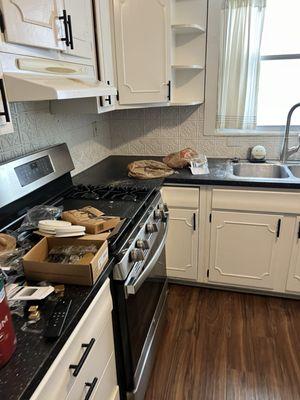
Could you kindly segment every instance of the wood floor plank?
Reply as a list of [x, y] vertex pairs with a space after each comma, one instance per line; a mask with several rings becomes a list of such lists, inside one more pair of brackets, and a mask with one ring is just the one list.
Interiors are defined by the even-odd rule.
[[285, 299], [176, 285], [171, 285], [168, 301], [167, 322], [145, 400], [300, 400], [300, 301]]

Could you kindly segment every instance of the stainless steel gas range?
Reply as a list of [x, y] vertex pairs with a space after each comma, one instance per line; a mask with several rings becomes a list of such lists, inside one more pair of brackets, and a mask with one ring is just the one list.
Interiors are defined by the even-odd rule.
[[0, 232], [18, 228], [27, 210], [38, 204], [55, 205], [70, 209], [91, 205], [101, 210], [106, 214], [120, 216], [124, 223], [110, 235], [109, 242], [110, 255], [116, 259], [112, 277], [112, 292], [114, 304], [114, 331], [119, 382], [122, 399], [143, 400], [155, 358], [157, 346], [164, 326], [167, 292], [167, 284], [165, 254], [165, 244], [168, 227], [168, 211], [161, 198], [159, 187], [153, 183], [124, 178], [104, 183], [100, 181], [95, 184], [96, 173], [92, 166], [89, 175], [94, 185], [85, 177], [82, 182], [76, 177], [77, 185], [74, 185], [70, 173], [74, 166], [66, 145], [62, 144], [27, 155], [0, 165]]
[[119, 347], [117, 363], [119, 367], [119, 376], [120, 386], [128, 399], [143, 400], [146, 391], [155, 357], [157, 346], [161, 336], [165, 320], [166, 300], [168, 291], [167, 286], [165, 251], [165, 245], [168, 228], [168, 208], [163, 204], [159, 191], [147, 207], [131, 234], [123, 244], [117, 254], [117, 262], [114, 268], [113, 277], [113, 284], [115, 305], [114, 309], [116, 329], [118, 336]]

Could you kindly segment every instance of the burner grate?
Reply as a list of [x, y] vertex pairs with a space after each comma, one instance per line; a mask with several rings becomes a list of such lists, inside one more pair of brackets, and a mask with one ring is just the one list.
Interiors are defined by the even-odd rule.
[[67, 194], [66, 198], [77, 199], [97, 200], [120, 201], [126, 201], [133, 202], [142, 201], [146, 199], [149, 195], [151, 191], [146, 187], [125, 186], [103, 185], [96, 186], [90, 185], [80, 185], [73, 187], [71, 192]]

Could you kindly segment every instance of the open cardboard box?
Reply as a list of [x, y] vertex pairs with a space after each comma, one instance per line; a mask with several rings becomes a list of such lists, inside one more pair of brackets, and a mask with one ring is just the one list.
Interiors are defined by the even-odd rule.
[[[52, 282], [56, 282], [69, 284], [88, 285], [93, 285], [101, 273], [108, 260], [108, 244], [104, 237], [89, 239], [85, 237], [79, 238], [69, 238], [43, 237], [23, 258], [23, 263], [25, 275], [28, 280], [39, 281], [46, 280]], [[94, 257], [89, 264], [68, 264], [54, 263], [45, 261], [48, 255], [48, 253], [53, 247], [65, 245], [77, 245], [75, 244], [82, 245], [97, 244], [98, 250]]]

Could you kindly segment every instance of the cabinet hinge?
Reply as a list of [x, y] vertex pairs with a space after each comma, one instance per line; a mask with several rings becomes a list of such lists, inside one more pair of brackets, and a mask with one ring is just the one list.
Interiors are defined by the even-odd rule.
[[207, 269], [207, 279], [209, 276], [209, 269]]
[[4, 19], [3, 16], [2, 12], [0, 10], [0, 29], [1, 33], [4, 33], [5, 29]]
[[212, 214], [210, 212], [209, 219], [210, 224], [212, 221]]
[[277, 225], [277, 230], [276, 235], [278, 239], [280, 235], [281, 225], [281, 219], [279, 219]]

